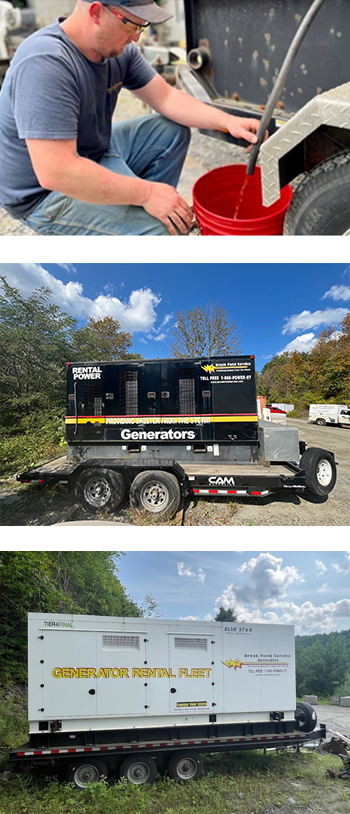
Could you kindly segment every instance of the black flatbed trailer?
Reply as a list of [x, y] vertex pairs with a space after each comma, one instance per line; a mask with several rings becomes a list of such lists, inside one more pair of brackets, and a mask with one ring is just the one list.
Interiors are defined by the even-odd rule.
[[[29, 742], [17, 748], [10, 753], [8, 765], [10, 771], [14, 772], [45, 767], [66, 771], [67, 778], [74, 778], [77, 771], [82, 775], [84, 765], [89, 768], [93, 759], [102, 760], [108, 772], [123, 775], [122, 768], [124, 761], [138, 766], [142, 759], [148, 755], [159, 769], [166, 767], [171, 759], [194, 759], [200, 761], [199, 755], [207, 753], [242, 751], [260, 749], [284, 749], [292, 747], [299, 748], [308, 743], [324, 740], [326, 736], [326, 725], [320, 724], [311, 732], [296, 731], [287, 733], [277, 731], [283, 727], [283, 722], [276, 721], [276, 734], [266, 734], [262, 731], [258, 734], [254, 734], [254, 723], [244, 725], [249, 734], [233, 735], [220, 735], [220, 727], [211, 726], [212, 734], [206, 732], [204, 736], [181, 737], [181, 728], [172, 727], [162, 738], [150, 737], [148, 741], [142, 740], [142, 732], [132, 730], [130, 743], [124, 739], [111, 742], [110, 736], [104, 742], [102, 737], [108, 733], [90, 733], [85, 744], [72, 746], [72, 741], [63, 742], [58, 746], [43, 746], [36, 748]], [[100, 735], [101, 741], [96, 743], [96, 735]], [[181, 779], [197, 779], [189, 776]], [[132, 772], [127, 778], [132, 781]]]
[[24, 483], [33, 483], [44, 486], [48, 484], [59, 483], [66, 485], [70, 491], [74, 488], [79, 476], [87, 469], [103, 470], [107, 468], [112, 471], [122, 472], [129, 486], [136, 475], [148, 469], [157, 472], [170, 472], [177, 478], [183, 498], [189, 495], [224, 496], [234, 495], [250, 497], [263, 496], [285, 489], [306, 489], [303, 469], [293, 464], [286, 462], [272, 463], [268, 466], [259, 463], [213, 464], [208, 465], [180, 462], [173, 459], [156, 459], [144, 460], [142, 464], [138, 461], [126, 461], [122, 459], [93, 459], [77, 463], [69, 462], [65, 455], [17, 475], [17, 481]]

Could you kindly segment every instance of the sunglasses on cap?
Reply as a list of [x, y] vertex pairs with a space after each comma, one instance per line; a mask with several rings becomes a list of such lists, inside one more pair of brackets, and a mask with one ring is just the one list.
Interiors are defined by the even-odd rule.
[[116, 17], [120, 20], [122, 26], [130, 35], [135, 34], [141, 34], [148, 26], [149, 28], [150, 23], [137, 24], [132, 21], [128, 18], [123, 15], [119, 12], [115, 10], [107, 4], [101, 4], [106, 8]]

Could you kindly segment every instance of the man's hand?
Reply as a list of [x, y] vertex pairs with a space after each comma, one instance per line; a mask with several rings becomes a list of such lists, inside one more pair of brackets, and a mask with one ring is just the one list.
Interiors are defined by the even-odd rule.
[[186, 234], [188, 233], [193, 223], [193, 214], [191, 209], [183, 198], [179, 194], [174, 187], [163, 183], [155, 182], [149, 182], [148, 194], [143, 206], [145, 210], [151, 215], [159, 219], [167, 228], [171, 235]]
[[[257, 142], [257, 138], [256, 134], [260, 125], [260, 120], [251, 118], [246, 118], [228, 115], [226, 119], [226, 123], [227, 127], [226, 132], [229, 132], [233, 137], [243, 139], [247, 141], [252, 145]], [[268, 132], [266, 131], [264, 138], [265, 141], [268, 137]], [[247, 151], [248, 153], [252, 147], [247, 147]]]

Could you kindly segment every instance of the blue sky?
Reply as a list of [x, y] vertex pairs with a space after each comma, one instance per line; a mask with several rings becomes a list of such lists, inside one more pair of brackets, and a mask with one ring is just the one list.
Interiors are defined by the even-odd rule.
[[242, 354], [255, 354], [258, 371], [277, 353], [287, 349], [309, 350], [320, 332], [331, 325], [338, 327], [349, 306], [350, 286], [350, 266], [346, 264], [278, 263], [258, 263], [183, 263], [179, 264], [165, 263], [54, 264], [50, 263], [0, 263], [0, 272], [26, 296], [41, 285], [49, 286], [53, 292], [52, 298], [62, 309], [78, 319], [80, 325], [85, 324], [89, 316], [96, 318], [110, 315], [118, 319], [122, 328], [133, 333], [133, 351], [141, 353], [145, 358], [155, 358], [169, 355], [176, 312], [182, 309], [186, 312], [197, 305], [204, 307], [209, 300], [223, 306], [240, 331]]
[[148, 593], [153, 596], [165, 618], [212, 619], [220, 606], [235, 607], [240, 621], [293, 624], [300, 635], [348, 629], [350, 625], [350, 553], [333, 551], [279, 551], [265, 552], [233, 551], [153, 551], [127, 552], [118, 563], [119, 577], [128, 594], [140, 605]]

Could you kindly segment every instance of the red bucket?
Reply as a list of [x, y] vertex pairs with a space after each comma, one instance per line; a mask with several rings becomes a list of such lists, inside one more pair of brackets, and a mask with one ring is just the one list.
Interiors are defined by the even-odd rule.
[[270, 207], [264, 207], [262, 202], [261, 175], [260, 167], [256, 167], [253, 176], [246, 176], [246, 165], [237, 164], [220, 167], [210, 171], [197, 180], [193, 188], [193, 207], [197, 222], [202, 235], [281, 235], [283, 231], [283, 224], [286, 211], [290, 203], [293, 193], [291, 187], [287, 185], [281, 191], [281, 198]]

